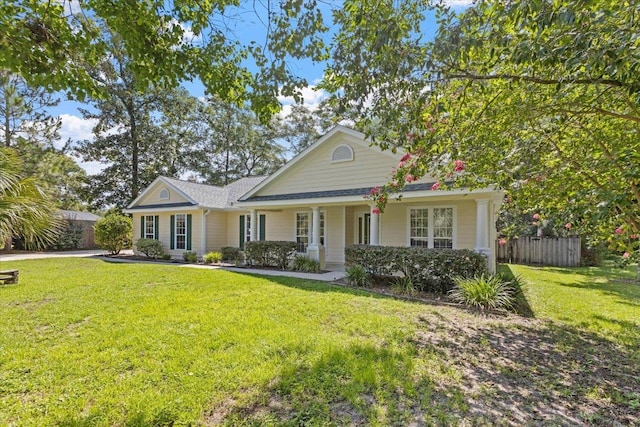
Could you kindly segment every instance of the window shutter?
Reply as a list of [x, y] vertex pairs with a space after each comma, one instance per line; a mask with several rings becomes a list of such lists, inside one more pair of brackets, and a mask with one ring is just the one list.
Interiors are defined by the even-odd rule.
[[186, 239], [186, 247], [189, 252], [192, 248], [192, 216], [193, 215], [189, 214], [186, 217], [186, 229], [187, 227], [186, 234], [187, 234]]
[[170, 250], [174, 250], [175, 248], [175, 215], [171, 215], [170, 218]]
[[245, 228], [245, 216], [240, 214], [239, 219], [239, 231], [240, 229], [239, 236], [239, 245], [240, 249], [244, 249]]
[[265, 229], [266, 221], [266, 215], [262, 214], [259, 217], [259, 240], [265, 241], [263, 240], [265, 240], [266, 228]]
[[143, 214], [141, 217], [141, 223], [140, 238], [144, 238], [145, 236], [145, 217]]
[[157, 214], [154, 218], [154, 236], [155, 240], [159, 240], [159, 217]]

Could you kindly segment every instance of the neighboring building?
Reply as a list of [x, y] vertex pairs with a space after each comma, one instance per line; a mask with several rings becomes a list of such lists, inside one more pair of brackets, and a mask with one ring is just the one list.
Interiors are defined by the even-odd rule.
[[406, 186], [402, 201], [390, 200], [383, 214], [375, 214], [370, 201], [363, 198], [373, 186], [386, 184], [402, 156], [371, 146], [361, 133], [341, 126], [337, 126], [269, 177], [244, 178], [224, 187], [190, 183], [159, 176], [125, 211], [134, 215], [134, 240], [140, 237], [160, 239], [169, 254], [178, 258], [185, 250], [195, 250], [200, 254], [226, 246], [243, 247], [248, 240], [283, 240], [296, 241], [300, 251], [323, 262], [344, 263], [344, 246], [358, 244], [405, 246], [422, 246], [432, 248], [470, 248], [487, 255], [491, 270], [495, 269], [495, 216], [501, 205], [503, 193], [489, 188], [476, 190], [430, 190], [434, 180], [427, 178]]
[[79, 211], [61, 210], [60, 213], [62, 217], [67, 223], [69, 227], [77, 227], [81, 232], [81, 237], [76, 248], [81, 249], [95, 248], [96, 246], [94, 238], [94, 226], [96, 222], [101, 217], [92, 213]]

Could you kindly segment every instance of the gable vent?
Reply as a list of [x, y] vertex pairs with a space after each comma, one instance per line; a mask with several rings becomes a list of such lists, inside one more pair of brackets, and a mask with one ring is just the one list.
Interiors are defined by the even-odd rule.
[[347, 145], [340, 145], [333, 150], [331, 157], [331, 162], [345, 162], [354, 160], [354, 155], [353, 151], [351, 147]]
[[162, 189], [159, 194], [159, 199], [162, 200], [169, 200], [170, 197], [169, 192], [167, 189]]

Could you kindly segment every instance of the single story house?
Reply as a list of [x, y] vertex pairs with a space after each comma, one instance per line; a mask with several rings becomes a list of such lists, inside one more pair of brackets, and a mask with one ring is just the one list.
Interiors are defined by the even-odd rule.
[[495, 270], [495, 219], [503, 198], [503, 192], [491, 188], [479, 189], [432, 190], [433, 179], [427, 177], [406, 186], [402, 201], [390, 200], [383, 214], [377, 214], [371, 201], [364, 198], [374, 186], [380, 186], [389, 181], [402, 156], [372, 146], [362, 133], [338, 125], [269, 177], [248, 177], [223, 187], [192, 183], [159, 176], [124, 211], [133, 215], [134, 236], [159, 239], [172, 256], [181, 258], [183, 251], [192, 250], [200, 254], [226, 246], [243, 247], [247, 240], [288, 240], [298, 242], [298, 251], [326, 263], [344, 263], [344, 247], [353, 244], [404, 246], [422, 246], [432, 248], [470, 248], [488, 256], [490, 269]]

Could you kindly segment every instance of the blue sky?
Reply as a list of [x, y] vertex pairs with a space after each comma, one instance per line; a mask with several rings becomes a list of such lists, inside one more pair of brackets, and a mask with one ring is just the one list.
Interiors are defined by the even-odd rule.
[[[60, 95], [61, 101], [57, 107], [50, 109], [50, 113], [61, 118], [62, 125], [58, 145], [62, 146], [69, 138], [74, 141], [92, 138], [92, 131], [95, 121], [83, 119], [77, 107], [89, 109], [89, 105], [65, 100], [64, 95]], [[288, 65], [292, 71], [307, 80], [311, 86], [302, 90], [305, 104], [312, 108], [328, 95], [321, 91], [316, 91], [315, 86], [322, 78], [326, 64], [315, 64], [308, 60], [292, 61]], [[259, 21], [260, 17], [256, 14], [249, 13], [241, 15], [244, 19], [236, 21], [230, 29], [244, 44], [251, 41], [264, 39], [265, 33], [264, 25]], [[194, 96], [202, 98], [205, 94], [203, 85], [198, 81], [184, 82], [183, 86]], [[432, 39], [436, 31], [435, 17], [429, 16], [423, 27], [423, 36], [428, 39]], [[445, 2], [457, 10], [462, 10], [473, 2], [469, 0], [448, 0]], [[286, 115], [294, 101], [290, 98], [281, 97], [279, 99], [284, 108], [281, 114]], [[80, 163], [90, 174], [98, 172], [101, 168], [98, 163]], [[185, 31], [190, 31], [187, 27]], [[73, 0], [71, 4], [73, 8]]]

